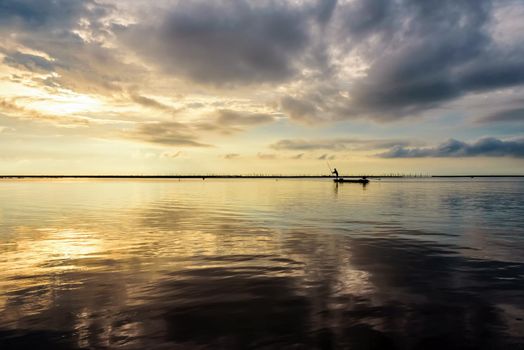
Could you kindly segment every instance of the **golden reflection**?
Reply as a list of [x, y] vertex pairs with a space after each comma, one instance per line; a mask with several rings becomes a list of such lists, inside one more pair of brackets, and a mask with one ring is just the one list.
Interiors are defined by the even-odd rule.
[[[95, 238], [93, 233], [83, 232], [67, 229], [57, 229], [43, 228], [36, 231], [41, 234], [37, 234], [38, 239], [22, 240], [16, 243], [16, 250], [8, 252], [5, 257], [5, 261], [14, 264], [12, 271], [14, 275], [22, 276], [30, 272], [33, 273], [41, 269], [45, 269], [49, 266], [52, 266], [53, 262], [60, 262], [60, 264], [53, 267], [54, 272], [58, 272], [62, 270], [73, 269], [78, 266], [67, 264], [67, 262], [84, 257], [102, 250], [103, 239]], [[23, 230], [18, 231], [21, 234]]]
[[[52, 300], [53, 288], [74, 288], [74, 285], [62, 286], [60, 274], [65, 272], [83, 269], [86, 267], [78, 264], [78, 260], [101, 251], [103, 243], [102, 239], [94, 238], [92, 233], [80, 232], [75, 230], [44, 228], [33, 230], [27, 227], [21, 227], [16, 230], [18, 235], [29, 237], [31, 239], [19, 239], [16, 243], [12, 243], [12, 248], [4, 252], [0, 261], [1, 274], [0, 285], [5, 292], [15, 292], [24, 290], [28, 291], [27, 296], [32, 302], [23, 305], [23, 309], [17, 310], [23, 314], [33, 314], [49, 307]], [[8, 300], [6, 293], [0, 293], [0, 310], [5, 310]]]

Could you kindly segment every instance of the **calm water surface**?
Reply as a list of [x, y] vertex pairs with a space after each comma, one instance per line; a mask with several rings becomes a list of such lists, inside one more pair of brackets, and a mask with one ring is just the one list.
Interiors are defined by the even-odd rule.
[[67, 349], [76, 348], [197, 349], [524, 349], [524, 183], [523, 179], [383, 180], [363, 186], [356, 184], [336, 184], [321, 180], [92, 181], [84, 180], [0, 181], [0, 349]]

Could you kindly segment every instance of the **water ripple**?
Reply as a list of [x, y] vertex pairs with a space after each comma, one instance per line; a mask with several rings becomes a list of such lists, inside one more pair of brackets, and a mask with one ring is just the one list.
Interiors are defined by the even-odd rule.
[[364, 188], [358, 185], [336, 186], [326, 181], [77, 181], [0, 181], [0, 348], [70, 348], [299, 349], [406, 349], [523, 348], [524, 336], [524, 180], [462, 180], [375, 181]]

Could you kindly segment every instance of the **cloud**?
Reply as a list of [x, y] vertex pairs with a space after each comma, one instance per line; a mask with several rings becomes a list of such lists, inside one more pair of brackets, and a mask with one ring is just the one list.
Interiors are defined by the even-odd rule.
[[283, 112], [287, 114], [292, 120], [302, 121], [306, 123], [315, 123], [320, 121], [321, 112], [319, 104], [312, 103], [308, 100], [304, 99], [298, 99], [291, 96], [284, 96], [280, 101], [280, 106]]
[[524, 158], [524, 139], [506, 141], [493, 138], [484, 138], [474, 143], [467, 143], [452, 139], [445, 142], [434, 148], [407, 148], [400, 146], [394, 147], [388, 151], [377, 155], [378, 157], [387, 158], [410, 158], [433, 157], [475, 157], [479, 156], [490, 157], [506, 157]]
[[52, 74], [42, 79], [32, 79], [47, 88], [62, 89], [68, 89], [78, 93], [99, 95], [104, 98], [115, 96], [121, 99], [128, 87], [141, 83], [144, 79], [145, 72], [135, 64], [127, 63], [121, 52], [114, 48], [107, 48], [103, 42], [92, 42], [86, 41], [74, 34], [55, 36], [51, 33], [46, 40], [34, 34], [26, 43], [36, 50], [44, 52], [54, 59]]
[[317, 6], [312, 10], [317, 13], [316, 14], [317, 19], [320, 23], [324, 24], [326, 23], [331, 19], [334, 12], [336, 8], [338, 1], [339, 0], [320, 0], [322, 1], [318, 1]]
[[[371, 23], [365, 27], [365, 32], [390, 39], [386, 41], [378, 41], [376, 47], [372, 47], [370, 54], [373, 60], [365, 77], [356, 82], [350, 92], [356, 107], [373, 114], [375, 118], [385, 119], [403, 116], [433, 107], [444, 101], [450, 100], [467, 92], [476, 90], [486, 83], [481, 77], [488, 65], [484, 59], [491, 54], [491, 42], [487, 28], [492, 6], [489, 0], [439, 1], [429, 1], [421, 2], [406, 0], [396, 2], [392, 7], [380, 13], [381, 18], [376, 27]], [[505, 85], [498, 76], [494, 76], [493, 85]], [[357, 38], [362, 38], [362, 27], [356, 27]], [[350, 26], [349, 37], [355, 36], [355, 28]], [[395, 35], [385, 32], [385, 28], [392, 31]], [[500, 62], [493, 64], [498, 67]]]
[[258, 153], [257, 156], [258, 159], [265, 160], [270, 160], [275, 159], [278, 157], [274, 154], [272, 154]]
[[163, 152], [160, 157], [173, 159], [180, 157], [182, 153], [181, 151], [176, 151], [178, 152]]
[[44, 76], [38, 75], [31, 75], [32, 85], [57, 92], [67, 89], [78, 93], [97, 94], [106, 97], [122, 94], [128, 86], [140, 84], [147, 73], [144, 68], [130, 62], [125, 53], [113, 43], [112, 21], [116, 14], [116, 9], [113, 5], [90, 0], [1, 0], [0, 5], [0, 34], [7, 39], [0, 48], [4, 56], [3, 64], [31, 73], [48, 73]]
[[31, 72], [50, 72], [54, 70], [55, 64], [51, 61], [41, 56], [23, 53], [16, 51], [17, 52], [8, 53], [4, 58], [3, 63], [10, 66], [17, 68], [21, 68]]
[[181, 1], [173, 4], [159, 23], [143, 23], [129, 26], [118, 33], [124, 41], [148, 60], [160, 66], [164, 71], [200, 82], [218, 84], [265, 82], [282, 81], [296, 74], [298, 57], [307, 49], [311, 11], [284, 1], [261, 1], [253, 2], [244, 0], [222, 1], [200, 1]]
[[93, 20], [104, 15], [108, 11], [109, 5], [102, 5], [92, 0], [2, 0], [0, 3], [0, 25], [5, 26], [16, 26], [31, 30], [50, 30], [55, 29], [62, 30], [70, 27], [74, 25], [82, 18]]
[[6, 99], [0, 98], [0, 110], [10, 116], [21, 119], [29, 119], [35, 121], [40, 121], [52, 123], [64, 127], [79, 127], [88, 126], [90, 123], [88, 118], [84, 118], [66, 115], [62, 116], [54, 115], [43, 113], [20, 106], [14, 101]]
[[171, 114], [176, 114], [180, 112], [180, 110], [173, 107], [160, 102], [152, 98], [143, 96], [137, 93], [131, 93], [130, 96], [131, 100], [138, 104], [139, 104], [146, 107], [154, 109]]
[[[522, 2], [493, 0], [453, 0], [431, 1], [399, 0], [309, 0], [297, 1], [271, 0], [249, 1], [245, 0], [130, 2], [82, 0], [0, 0], [0, 34], [4, 39], [0, 45], [4, 66], [18, 77], [11, 84], [25, 84], [55, 95], [65, 92], [93, 95], [99, 100], [128, 108], [130, 103], [177, 116], [181, 111], [168, 103], [173, 96], [188, 96], [185, 111], [193, 123], [175, 127], [163, 123], [143, 124], [129, 133], [136, 139], [161, 144], [177, 143], [202, 145], [197, 135], [212, 133], [228, 135], [273, 122], [284, 116], [309, 125], [359, 118], [391, 122], [407, 117], [415, 117], [471, 94], [484, 93], [493, 95], [500, 89], [524, 87], [524, 40], [518, 29], [523, 7]], [[393, 140], [336, 140], [284, 140], [272, 146], [276, 149], [333, 151], [388, 148], [410, 149], [421, 145]], [[520, 121], [519, 110], [514, 109], [487, 116], [481, 122]], [[50, 116], [34, 111], [35, 118], [52, 120]]]
[[524, 108], [518, 108], [510, 109], [498, 112], [484, 117], [478, 120], [482, 123], [507, 122], [524, 122]]
[[370, 36], [380, 32], [386, 34], [391, 27], [395, 24], [393, 11], [396, 3], [388, 0], [369, 0], [367, 1], [354, 1], [346, 5], [342, 10], [343, 26], [344, 34], [348, 33], [352, 34], [350, 38], [353, 42], [366, 39]]
[[320, 156], [316, 159], [319, 160], [332, 160], [336, 158], [336, 156], [332, 155], [324, 154]]
[[11, 127], [1, 126], [0, 124], [0, 133], [2, 133], [8, 131], [12, 131], [15, 129], [9, 128]]
[[385, 140], [364, 139], [342, 138], [336, 138], [332, 139], [318, 139], [314, 140], [292, 139], [283, 139], [269, 146], [276, 150], [303, 150], [301, 151], [320, 150], [344, 151], [347, 150], [363, 150], [382, 149], [397, 146], [404, 147], [414, 145], [420, 145], [420, 142], [405, 140]]
[[169, 146], [203, 147], [207, 147], [211, 146], [198, 141], [198, 137], [187, 127], [189, 126], [176, 122], [151, 122], [149, 123], [143, 123], [134, 129], [125, 131], [122, 136], [126, 138], [160, 145]]
[[241, 154], [233, 153], [229, 153], [231, 154], [226, 154], [224, 157], [224, 159], [231, 160], [231, 159], [235, 159], [241, 156], [239, 155]]
[[216, 132], [226, 135], [228, 135], [246, 130], [246, 129], [265, 124], [275, 121], [275, 117], [271, 114], [248, 112], [250, 111], [241, 111], [225, 109], [217, 110], [212, 113], [203, 121], [196, 122], [193, 126], [197, 131]]
[[470, 94], [489, 92], [524, 85], [524, 70], [519, 68], [524, 66], [524, 47], [522, 37], [510, 32], [503, 32], [506, 41], [503, 45], [495, 34], [499, 22], [503, 22], [507, 18], [494, 18], [495, 14], [505, 3], [497, 0], [426, 1], [400, 0], [396, 1], [376, 0], [355, 0], [350, 2], [339, 3], [329, 25], [324, 47], [330, 54], [330, 75], [323, 79], [305, 79], [303, 84], [280, 99], [280, 109], [294, 120], [310, 124], [360, 118], [365, 118], [383, 122], [395, 121], [407, 117], [414, 117]]
[[233, 126], [251, 126], [269, 123], [274, 121], [275, 119], [272, 115], [260, 113], [241, 112], [233, 110], [219, 110], [217, 113], [216, 122], [222, 125]]

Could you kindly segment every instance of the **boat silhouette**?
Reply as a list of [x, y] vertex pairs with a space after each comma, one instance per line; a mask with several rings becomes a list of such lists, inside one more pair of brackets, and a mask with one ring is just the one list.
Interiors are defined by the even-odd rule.
[[369, 180], [365, 178], [357, 179], [348, 179], [340, 178], [336, 178], [332, 180], [336, 183], [351, 183], [368, 184], [369, 182]]

